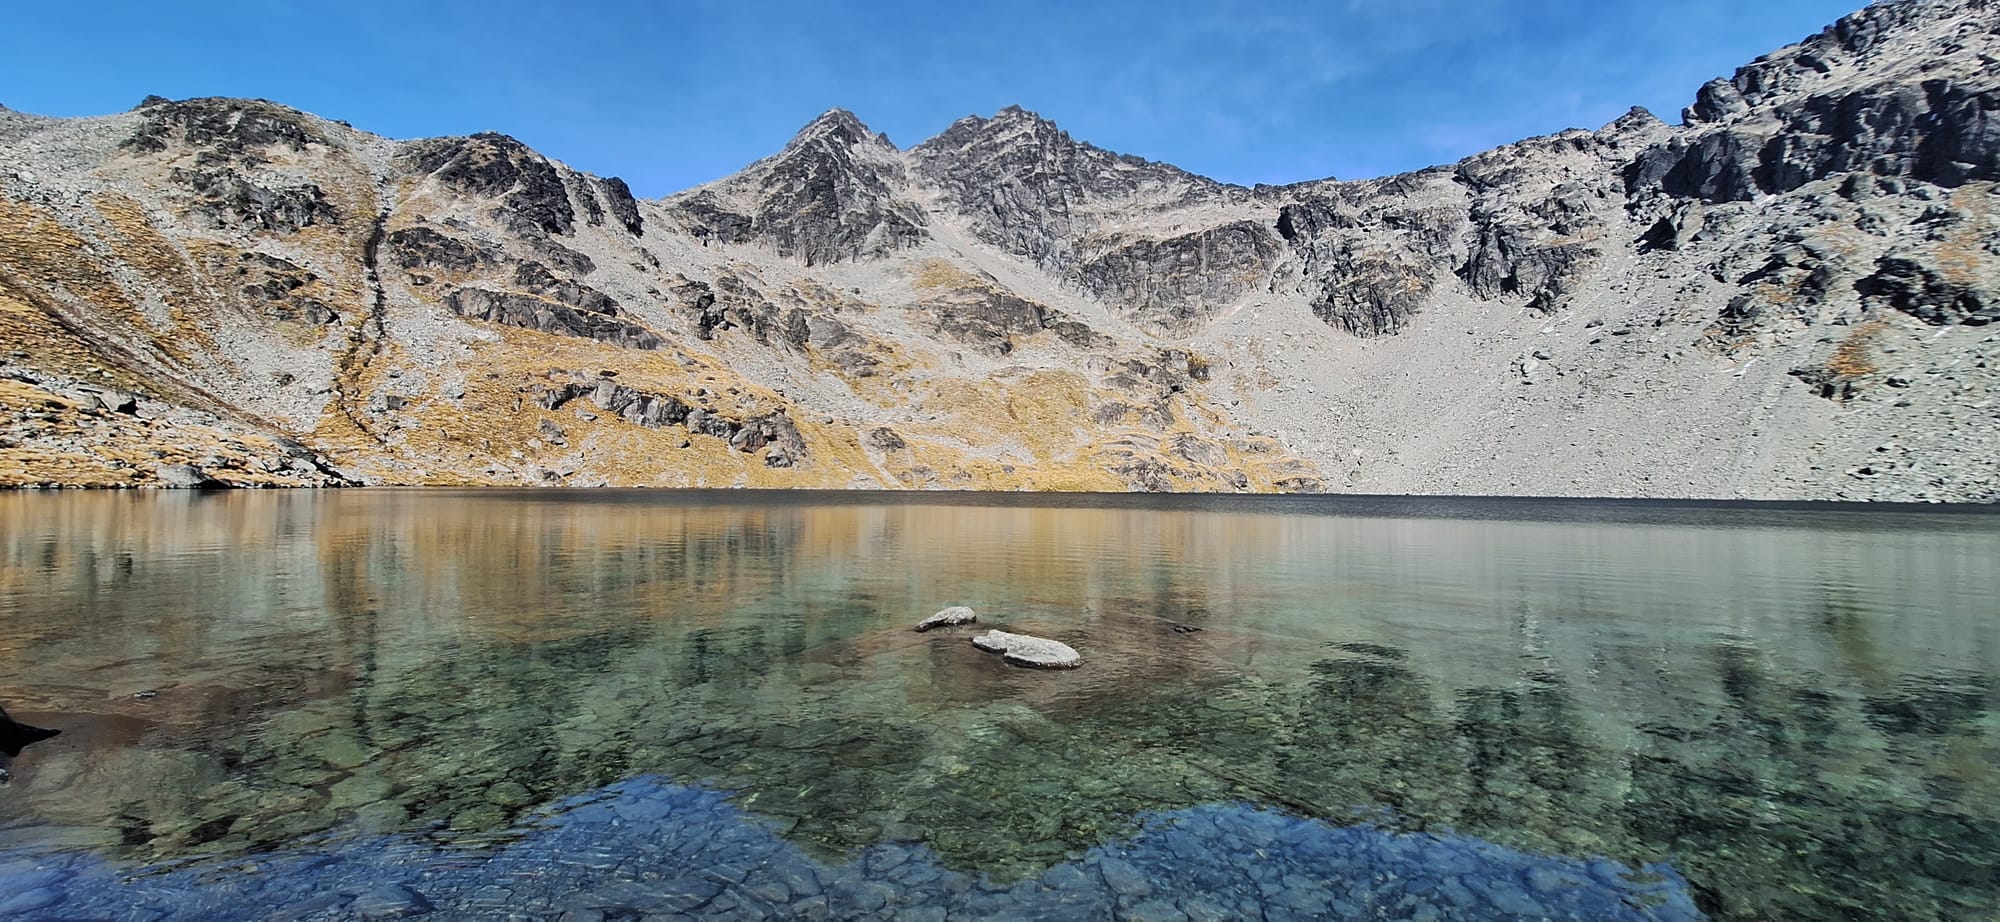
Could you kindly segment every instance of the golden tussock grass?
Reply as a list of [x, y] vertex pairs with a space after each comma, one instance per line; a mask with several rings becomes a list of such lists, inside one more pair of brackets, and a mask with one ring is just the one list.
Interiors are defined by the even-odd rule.
[[114, 320], [135, 333], [151, 329], [122, 288], [101, 270], [100, 256], [88, 242], [46, 212], [28, 204], [0, 196], [0, 278], [12, 287], [33, 292], [39, 297], [86, 303], [94, 317]]
[[1841, 378], [1854, 379], [1874, 374], [1880, 370], [1875, 360], [1874, 345], [1876, 340], [1888, 330], [1888, 325], [1881, 321], [1867, 321], [1857, 326], [1835, 349], [1825, 366], [1829, 372]]
[[921, 293], [964, 288], [989, 288], [986, 282], [946, 260], [933, 258], [922, 261], [915, 269], [912, 281], [913, 287]]
[[[394, 347], [386, 349], [347, 383], [357, 413], [383, 442], [357, 429], [338, 412], [328, 411], [315, 437], [339, 444], [341, 458], [363, 466], [372, 477], [399, 483], [517, 483], [539, 469], [569, 474], [569, 482], [604, 482], [618, 486], [707, 487], [846, 487], [854, 472], [872, 470], [853, 427], [829, 426], [791, 410], [780, 396], [739, 376], [715, 358], [672, 347], [656, 351], [628, 350], [592, 341], [499, 327], [500, 341], [478, 345], [458, 370], [465, 375], [465, 397], [455, 400], [437, 395], [435, 386], [414, 384], [427, 376]], [[601, 371], [614, 371], [616, 383], [644, 392], [671, 396], [736, 421], [786, 409], [806, 445], [806, 463], [785, 469], [766, 466], [764, 452], [743, 453], [712, 435], [690, 435], [682, 425], [646, 428], [600, 410], [583, 396], [551, 412], [537, 403], [540, 390], [596, 376]], [[391, 389], [390, 369], [401, 371], [401, 390], [416, 390], [411, 404], [392, 416], [373, 417], [360, 410], [374, 393]], [[555, 445], [541, 430], [544, 421], [563, 430], [563, 445]]]
[[1970, 286], [2000, 282], [2000, 258], [1988, 252], [1984, 242], [2000, 228], [1996, 227], [1991, 206], [1994, 184], [1988, 183], [1983, 188], [1965, 187], [1953, 198], [1954, 203], [1967, 214], [1969, 220], [1961, 220], [1935, 247], [1936, 263], [1941, 275], [1952, 284]]

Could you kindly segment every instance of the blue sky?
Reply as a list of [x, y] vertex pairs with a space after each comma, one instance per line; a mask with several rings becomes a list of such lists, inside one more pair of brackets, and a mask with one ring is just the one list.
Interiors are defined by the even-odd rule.
[[1455, 160], [1493, 145], [1571, 127], [1598, 127], [1638, 103], [1672, 122], [1702, 82], [1811, 33], [1860, 5], [1861, 0], [1257, 0], [974, 3], [834, 0], [709, 2], [452, 0], [312, 2], [50, 2], [12, 3], [0, 41], [0, 105], [57, 116], [126, 110], [146, 94], [262, 96], [396, 138], [501, 130], [581, 169], [625, 177], [640, 196], [658, 196], [725, 175], [775, 150], [818, 112], [840, 105], [908, 147], [962, 117], [1020, 104], [1053, 119], [1080, 139], [1242, 184], [1381, 175]]

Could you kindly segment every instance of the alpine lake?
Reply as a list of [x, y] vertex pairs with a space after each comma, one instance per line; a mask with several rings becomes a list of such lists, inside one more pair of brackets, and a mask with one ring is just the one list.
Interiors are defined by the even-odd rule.
[[[2000, 513], [1990, 508], [1478, 499], [370, 489], [320, 492], [0, 493], [0, 706], [20, 722], [63, 731], [22, 751], [0, 793], [0, 919], [49, 919], [1192, 919], [2000, 919]], [[968, 642], [986, 627], [1060, 640], [1083, 655], [1076, 670], [1018, 669]], [[980, 624], [916, 634], [912, 624], [952, 604], [975, 608]]]

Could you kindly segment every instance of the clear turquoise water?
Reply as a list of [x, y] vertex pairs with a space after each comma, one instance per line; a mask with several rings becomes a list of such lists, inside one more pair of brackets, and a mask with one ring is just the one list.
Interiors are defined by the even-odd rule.
[[[0, 914], [45, 918], [286, 918], [404, 912], [599, 916], [1010, 916], [1506, 918], [1991, 918], [2000, 901], [1999, 516], [1990, 512], [1499, 501], [373, 491], [202, 495], [22, 494], [0, 495], [0, 707], [65, 735], [24, 752], [0, 796]], [[907, 626], [947, 604], [971, 604], [984, 622], [1068, 641], [1087, 661], [1073, 673], [1017, 670], [971, 648], [965, 630], [916, 635]]]

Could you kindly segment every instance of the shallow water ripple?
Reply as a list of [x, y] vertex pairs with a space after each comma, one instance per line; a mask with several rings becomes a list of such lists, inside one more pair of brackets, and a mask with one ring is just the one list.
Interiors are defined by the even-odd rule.
[[599, 919], [667, 915], [701, 918], [990, 919], [1120, 918], [1153, 920], [1288, 919], [1688, 920], [1700, 918], [1680, 876], [1670, 869], [1535, 855], [1456, 835], [1394, 833], [1368, 824], [1339, 827], [1243, 805], [1210, 805], [1142, 817], [1139, 833], [1092, 849], [1033, 878], [1009, 882], [948, 870], [920, 843], [874, 844], [839, 865], [818, 862], [718, 791], [641, 777], [566, 801], [508, 844], [484, 851], [442, 846], [407, 836], [330, 839], [310, 849], [181, 867], [127, 867], [86, 855], [0, 854], [0, 915], [28, 922], [77, 919], [234, 920], [397, 917], [435, 912], [448, 919], [515, 916]]

